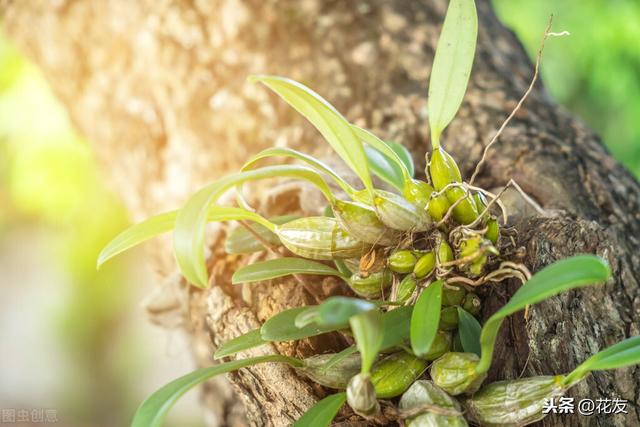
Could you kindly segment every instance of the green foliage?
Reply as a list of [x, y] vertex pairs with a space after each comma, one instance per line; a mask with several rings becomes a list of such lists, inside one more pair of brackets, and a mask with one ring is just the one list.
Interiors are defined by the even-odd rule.
[[459, 319], [459, 334], [462, 347], [465, 352], [473, 353], [479, 356], [481, 355], [480, 337], [481, 331], [481, 325], [473, 316], [461, 307], [457, 307]]
[[330, 395], [320, 401], [304, 414], [294, 425], [294, 427], [328, 427], [335, 416], [346, 401], [346, 392], [341, 392], [331, 395]]
[[356, 345], [362, 358], [361, 373], [365, 374], [369, 373], [374, 362], [383, 343], [383, 319], [379, 310], [373, 309], [374, 310], [363, 311], [349, 318], [349, 322], [354, 337], [356, 341]]
[[439, 39], [434, 60], [429, 84], [428, 99], [429, 122], [431, 129], [431, 141], [434, 149], [439, 147], [441, 134], [455, 116], [462, 102], [470, 75], [475, 51], [478, 26], [474, 0], [451, 0]]
[[590, 372], [594, 371], [616, 369], [640, 363], [640, 336], [635, 336], [618, 343], [596, 354], [585, 361], [566, 377], [564, 383], [569, 385], [581, 380]]
[[273, 362], [289, 363], [293, 366], [301, 366], [301, 363], [296, 359], [279, 355], [268, 355], [265, 356], [233, 361], [198, 370], [179, 378], [164, 386], [155, 392], [146, 399], [137, 410], [131, 425], [131, 427], [160, 427], [168, 412], [181, 396], [194, 387], [215, 376], [260, 363]]
[[529, 305], [535, 304], [567, 290], [602, 283], [610, 277], [610, 270], [607, 264], [601, 258], [591, 255], [583, 255], [569, 258], [556, 262], [537, 273], [513, 295], [509, 302], [489, 318], [482, 329], [480, 340], [482, 351], [481, 359], [476, 369], [479, 372], [483, 373], [488, 371], [492, 359], [495, 342], [498, 331], [504, 319], [509, 315], [524, 309]]
[[[249, 171], [242, 172], [225, 177], [205, 187], [194, 194], [178, 212], [175, 222], [174, 235], [174, 248], [177, 261], [185, 278], [195, 285], [204, 288], [208, 286], [208, 277], [204, 257], [204, 231], [211, 207], [224, 192], [234, 186], [247, 181], [278, 177], [289, 177], [306, 180], [317, 186], [329, 200], [333, 199], [333, 194], [318, 173], [307, 167], [291, 165], [287, 166], [271, 166]], [[266, 220], [258, 220], [258, 215], [246, 212], [245, 218], [239, 211], [240, 216], [228, 219], [248, 219], [255, 220], [273, 231], [276, 227]]]
[[334, 276], [341, 277], [346, 280], [349, 279], [341, 275], [339, 271], [319, 262], [300, 258], [284, 257], [255, 263], [247, 265], [236, 270], [232, 277], [232, 284], [248, 283], [274, 279], [280, 277], [297, 274]]
[[262, 337], [260, 328], [258, 328], [223, 343], [217, 350], [214, 355], [214, 358], [217, 359], [229, 356], [241, 351], [247, 350], [268, 343]]
[[321, 326], [314, 322], [308, 323], [303, 327], [296, 326], [296, 318], [302, 313], [311, 309], [308, 307], [299, 307], [286, 310], [272, 317], [265, 322], [261, 329], [261, 334], [263, 339], [269, 341], [286, 341], [297, 340], [345, 328], [349, 325], [347, 323], [340, 325]]
[[440, 317], [443, 282], [439, 280], [430, 284], [419, 296], [412, 313], [410, 337], [412, 350], [418, 356], [422, 356], [428, 353], [437, 334]]
[[[385, 142], [369, 132], [347, 122], [337, 110], [312, 90], [290, 79], [272, 76], [256, 76], [251, 79], [262, 82], [308, 119], [364, 184], [365, 190], [356, 190], [327, 165], [309, 155], [286, 148], [266, 149], [249, 160], [240, 173], [222, 178], [196, 193], [182, 208], [133, 227], [108, 246], [104, 260], [160, 232], [174, 228], [175, 253], [183, 276], [201, 288], [208, 282], [203, 249], [205, 223], [211, 220], [249, 220], [260, 224], [260, 235], [284, 245], [271, 251], [282, 256], [286, 248], [295, 255], [254, 263], [236, 270], [232, 283], [253, 283], [295, 274], [332, 275], [342, 278], [360, 298], [333, 295], [317, 305], [288, 309], [269, 318], [260, 329], [251, 331], [222, 345], [214, 357], [224, 357], [273, 341], [294, 341], [330, 332], [352, 335], [356, 343], [336, 354], [316, 355], [304, 361], [276, 356], [231, 362], [184, 377], [150, 399], [147, 424], [162, 416], [180, 394], [209, 376], [266, 361], [280, 361], [297, 367], [320, 385], [346, 390], [346, 401], [356, 414], [369, 418], [380, 412], [379, 400], [399, 396], [422, 375], [432, 360], [430, 375], [435, 385], [450, 395], [473, 394], [481, 387], [491, 363], [498, 330], [506, 316], [565, 291], [605, 281], [611, 273], [604, 260], [592, 255], [580, 255], [552, 264], [533, 276], [482, 327], [473, 314], [479, 314], [481, 303], [478, 295], [466, 292], [472, 287], [510, 277], [526, 281], [527, 269], [501, 254], [500, 224], [492, 212], [480, 213], [488, 203], [482, 196], [483, 191], [464, 181], [454, 158], [438, 145], [440, 136], [458, 111], [465, 92], [475, 52], [477, 20], [474, 0], [451, 0], [434, 60], [428, 102], [433, 148], [428, 167], [429, 181], [413, 179], [414, 167], [408, 152], [399, 144]], [[323, 216], [302, 217], [277, 225], [252, 211], [242, 194], [242, 184], [255, 179], [291, 177], [310, 181], [322, 192], [329, 204]], [[577, 383], [590, 371], [626, 366], [640, 361], [639, 343], [631, 339], [594, 356], [566, 377]], [[328, 425], [345, 401], [345, 393], [327, 397], [307, 413], [296, 425]], [[295, 158], [308, 166], [274, 166], [252, 169], [259, 160], [276, 156]], [[223, 192], [235, 186], [241, 208], [214, 206]], [[247, 252], [261, 249], [247, 233], [231, 245]], [[323, 179], [331, 178], [353, 201], [339, 200]], [[396, 189], [397, 193], [374, 188], [369, 170]], [[336, 269], [318, 261], [334, 261]], [[376, 362], [381, 352], [393, 353]], [[408, 290], [400, 289], [403, 284], [411, 284]], [[453, 334], [457, 339], [451, 352]], [[438, 201], [438, 210], [431, 204]]]
[[346, 119], [331, 105], [319, 95], [305, 86], [292, 80], [275, 76], [252, 76], [249, 80], [263, 83], [304, 116], [314, 125], [336, 152], [357, 175], [371, 194], [373, 187], [367, 166], [366, 158], [362, 144], [358, 140]]

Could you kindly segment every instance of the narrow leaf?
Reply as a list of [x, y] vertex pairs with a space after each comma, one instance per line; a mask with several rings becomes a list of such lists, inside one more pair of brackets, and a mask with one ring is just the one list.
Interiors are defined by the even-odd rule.
[[360, 353], [362, 361], [361, 370], [362, 373], [369, 373], [375, 361], [383, 343], [383, 321], [381, 312], [376, 309], [363, 312], [351, 317], [349, 321], [350, 326], [355, 339], [357, 348]]
[[409, 172], [409, 169], [398, 153], [398, 148], [394, 149], [387, 143], [369, 131], [352, 124], [352, 128], [359, 139], [367, 145], [375, 149], [384, 155], [394, 163], [399, 169], [402, 174], [405, 181], [411, 179], [412, 173]]
[[269, 341], [288, 341], [297, 340], [345, 328], [349, 325], [347, 324], [337, 326], [320, 326], [315, 323], [309, 324], [301, 328], [296, 327], [295, 320], [299, 314], [316, 306], [309, 306], [307, 307], [299, 307], [286, 310], [272, 317], [265, 322], [261, 329], [261, 334], [263, 339]]
[[438, 147], [441, 133], [449, 124], [459, 109], [466, 91], [475, 53], [477, 34], [477, 15], [474, 0], [451, 0], [447, 12], [440, 35], [433, 63], [428, 92], [428, 112], [431, 131], [431, 138], [434, 149]]
[[[264, 244], [244, 227], [237, 227], [231, 231], [225, 240], [225, 252], [232, 254], [245, 254], [257, 252], [265, 249]], [[280, 245], [280, 241], [276, 234], [265, 227], [256, 223], [248, 226], [262, 239], [275, 246]], [[285, 215], [271, 218], [268, 220], [277, 225], [280, 225], [299, 218], [299, 216], [293, 215]]]
[[327, 370], [351, 355], [357, 353], [357, 346], [350, 346], [337, 353], [328, 360], [324, 366], [324, 369]]
[[386, 350], [393, 347], [403, 344], [410, 336], [410, 328], [412, 315], [414, 307], [412, 306], [403, 306], [386, 312], [383, 316], [383, 324], [384, 330], [383, 337], [382, 350]]
[[480, 338], [481, 326], [474, 316], [469, 313], [461, 307], [457, 307], [459, 320], [458, 330], [461, 343], [464, 352], [474, 353], [479, 356], [481, 355]]
[[336, 267], [341, 274], [346, 277], [350, 277], [353, 273], [342, 259], [334, 259], [333, 261]]
[[318, 306], [317, 317], [317, 323], [322, 326], [339, 326], [349, 322], [351, 317], [360, 313], [377, 309], [376, 305], [363, 299], [337, 296], [328, 298]]
[[[97, 265], [98, 268], [108, 260], [119, 254], [152, 238], [171, 230], [174, 227], [178, 211], [171, 211], [151, 217], [144, 221], [133, 225], [126, 229], [114, 238], [101, 252], [98, 258]], [[211, 206], [205, 218], [207, 222], [224, 221], [234, 219], [244, 219], [261, 222], [269, 225], [269, 221], [256, 214], [236, 208]]]
[[276, 93], [314, 125], [336, 152], [361, 180], [368, 191], [372, 193], [373, 187], [367, 166], [365, 154], [361, 143], [355, 135], [350, 125], [342, 115], [331, 105], [319, 95], [307, 87], [295, 81], [281, 77], [260, 75], [262, 76], [252, 76], [250, 79], [264, 84]]
[[440, 317], [443, 283], [441, 280], [437, 280], [424, 289], [417, 300], [411, 317], [410, 336], [411, 346], [414, 353], [419, 357], [428, 353], [433, 342], [437, 334]]
[[[413, 306], [404, 306], [387, 312], [383, 314], [383, 341], [381, 345], [380, 351], [385, 351], [403, 344], [409, 338], [411, 317]], [[337, 363], [344, 358], [358, 351], [356, 346], [351, 346], [336, 354], [332, 359], [327, 362], [327, 369]]]
[[242, 170], [243, 171], [250, 169], [255, 163], [262, 159], [275, 156], [296, 158], [297, 159], [303, 161], [318, 172], [328, 176], [348, 195], [351, 196], [357, 191], [341, 177], [329, 166], [314, 157], [290, 148], [282, 147], [272, 147], [262, 151], [253, 157], [243, 165]]
[[291, 364], [293, 366], [300, 366], [303, 364], [297, 359], [279, 355], [269, 355], [242, 360], [233, 361], [206, 368], [200, 369], [177, 379], [159, 389], [147, 398], [136, 411], [131, 427], [157, 427], [161, 426], [164, 419], [169, 411], [179, 398], [192, 388], [217, 375], [229, 372], [246, 367], [261, 363], [270, 362], [278, 362]]
[[267, 343], [267, 341], [263, 340], [259, 328], [258, 328], [244, 334], [223, 343], [214, 354], [214, 358], [217, 359], [229, 356], [248, 349], [254, 348]]
[[411, 154], [404, 145], [392, 141], [387, 142], [387, 143], [391, 149], [395, 152], [407, 171], [410, 178], [414, 177], [415, 173], [415, 169], [413, 159]]
[[640, 336], [635, 336], [613, 345], [599, 352], [592, 356], [580, 365], [571, 373], [565, 378], [565, 384], [571, 384], [572, 382], [581, 380], [587, 374], [592, 371], [615, 369], [637, 364], [640, 364]]
[[[293, 165], [285, 165], [281, 166], [271, 166], [235, 174], [227, 176], [203, 188], [193, 195], [179, 212], [176, 219], [174, 235], [174, 246], [176, 258], [182, 273], [188, 281], [200, 287], [206, 287], [208, 283], [208, 276], [204, 258], [204, 234], [208, 211], [221, 195], [231, 187], [248, 181], [276, 177], [289, 177], [307, 180], [317, 186], [329, 200], [333, 200], [333, 195], [321, 176], [312, 169], [303, 166]], [[257, 221], [266, 227], [273, 229], [273, 225], [264, 218], [264, 222]], [[232, 219], [245, 219], [243, 218], [228, 218]]]
[[177, 211], [172, 211], [151, 217], [137, 224], [132, 225], [119, 234], [103, 248], [98, 257], [97, 264], [98, 269], [107, 261], [117, 255], [154, 237], [164, 233], [172, 229], [175, 223]]
[[303, 415], [292, 427], [328, 427], [340, 409], [346, 401], [346, 392], [340, 392], [326, 397], [318, 402]]
[[296, 274], [312, 275], [335, 276], [345, 279], [340, 272], [333, 268], [319, 262], [301, 258], [291, 257], [283, 257], [254, 263], [242, 267], [236, 270], [232, 277], [232, 284], [248, 283], [274, 279], [280, 277]]
[[397, 164], [376, 149], [366, 146], [365, 148], [365, 152], [370, 170], [377, 176], [384, 181], [397, 189], [402, 190], [404, 187], [404, 178], [400, 169]]
[[604, 260], [594, 255], [579, 255], [553, 263], [537, 273], [515, 293], [508, 303], [488, 319], [482, 329], [480, 341], [482, 350], [481, 360], [475, 369], [480, 373], [487, 372], [491, 363], [496, 338], [500, 327], [505, 317], [523, 309], [528, 305], [534, 304], [565, 291], [576, 288], [602, 283], [610, 277], [610, 269]]

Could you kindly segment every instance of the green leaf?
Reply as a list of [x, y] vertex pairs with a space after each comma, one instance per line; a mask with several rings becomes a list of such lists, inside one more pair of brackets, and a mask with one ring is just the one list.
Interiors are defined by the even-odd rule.
[[[265, 249], [263, 244], [251, 233], [244, 227], [237, 227], [231, 231], [225, 240], [225, 251], [230, 254], [245, 254], [257, 252]], [[275, 246], [281, 245], [280, 241], [276, 234], [260, 224], [249, 224], [249, 227], [264, 240]], [[278, 225], [300, 218], [298, 215], [286, 215], [274, 217], [268, 220], [275, 224]]]
[[382, 314], [378, 309], [365, 311], [350, 317], [349, 322], [353, 334], [355, 339], [357, 348], [361, 355], [362, 362], [361, 371], [364, 374], [369, 373], [375, 361], [383, 343], [383, 335], [384, 331]]
[[342, 259], [334, 259], [333, 261], [336, 267], [341, 274], [346, 277], [351, 277], [353, 273]]
[[356, 346], [350, 346], [337, 353], [328, 360], [324, 366], [324, 369], [327, 370], [341, 361], [358, 351]]
[[[399, 150], [393, 148], [388, 144], [369, 131], [352, 124], [352, 128], [359, 139], [367, 145], [375, 149], [392, 161], [399, 170], [403, 177], [404, 181], [411, 179], [412, 173], [410, 173], [405, 163], [401, 158], [398, 153]], [[411, 164], [412, 166], [412, 159]]]
[[341, 273], [333, 268], [319, 262], [301, 258], [291, 257], [283, 257], [254, 263], [241, 267], [232, 275], [232, 284], [248, 283], [262, 281], [295, 274], [334, 276], [340, 277], [346, 280], [347, 278], [341, 275]]
[[349, 324], [339, 325], [338, 327], [330, 326], [321, 326], [314, 323], [308, 324], [301, 328], [296, 327], [295, 320], [299, 314], [317, 306], [308, 306], [306, 307], [300, 307], [289, 309], [277, 314], [266, 321], [261, 329], [261, 334], [263, 339], [269, 341], [288, 341], [297, 340], [337, 330], [346, 328]]
[[328, 427], [340, 409], [346, 401], [346, 392], [340, 392], [326, 397], [318, 402], [303, 415], [292, 427]]
[[555, 262], [537, 273], [515, 293], [508, 303], [490, 317], [482, 329], [480, 340], [482, 352], [481, 358], [476, 368], [477, 372], [482, 373], [487, 372], [491, 363], [496, 337], [503, 320], [509, 315], [524, 309], [528, 305], [534, 304], [568, 290], [585, 286], [602, 283], [610, 277], [610, 269], [604, 260], [594, 255], [580, 255]]
[[[204, 256], [204, 249], [205, 227], [210, 206], [226, 191], [233, 186], [252, 180], [280, 177], [289, 177], [307, 180], [320, 189], [328, 200], [332, 201], [334, 197], [329, 188], [320, 175], [312, 169], [297, 165], [283, 165], [281, 166], [270, 166], [227, 176], [203, 188], [192, 196], [178, 213], [175, 224], [174, 237], [174, 248], [179, 267], [186, 279], [195, 285], [204, 288], [208, 286], [208, 276]], [[274, 226], [264, 218], [262, 222], [253, 218], [253, 220], [273, 230]], [[227, 219], [246, 219], [236, 217]], [[256, 214], [252, 215], [261, 218]]]
[[[409, 338], [411, 314], [413, 310], [413, 306], [403, 306], [387, 312], [382, 315], [383, 321], [383, 340], [380, 351], [385, 351], [403, 344]], [[358, 351], [356, 346], [352, 346], [346, 348], [329, 360], [324, 368], [328, 369], [341, 360]]]
[[377, 305], [363, 299], [339, 296], [335, 296], [328, 298], [317, 307], [317, 315], [316, 322], [321, 326], [339, 326], [349, 322], [351, 317], [360, 313], [377, 309]]
[[481, 355], [480, 338], [481, 326], [474, 316], [469, 313], [461, 307], [457, 307], [459, 320], [458, 330], [461, 343], [464, 352], [474, 353], [479, 356]]
[[593, 355], [579, 366], [564, 379], [564, 384], [572, 384], [584, 378], [589, 372], [603, 370], [616, 369], [636, 364], [640, 364], [640, 336], [637, 336], [629, 338]]
[[474, 59], [477, 35], [477, 15], [474, 0], [451, 0], [446, 15], [438, 43], [433, 63], [429, 85], [428, 98], [428, 111], [432, 145], [434, 149], [438, 148], [441, 134], [451, 121], [457, 112], [462, 102], [466, 90]]
[[373, 187], [367, 166], [366, 159], [362, 144], [355, 135], [346, 119], [331, 105], [319, 95], [307, 87], [290, 79], [281, 77], [260, 75], [250, 77], [250, 81], [257, 81], [262, 83], [272, 90], [313, 124], [342, 159], [359, 177], [371, 195], [373, 191]]
[[147, 398], [136, 411], [131, 427], [157, 427], [161, 426], [164, 419], [169, 411], [179, 398], [192, 388], [217, 375], [229, 372], [246, 367], [261, 363], [270, 362], [278, 362], [285, 363], [295, 366], [302, 366], [302, 362], [297, 359], [279, 355], [269, 355], [242, 360], [237, 360], [206, 368], [200, 369], [177, 379], [159, 389]]
[[410, 338], [410, 327], [414, 306], [403, 306], [386, 312], [383, 316], [383, 323], [384, 331], [383, 336], [382, 351], [402, 344]]
[[107, 261], [117, 255], [154, 237], [164, 233], [172, 229], [175, 223], [177, 211], [171, 211], [151, 217], [137, 224], [132, 225], [119, 234], [103, 248], [98, 257], [97, 264], [98, 269]]
[[[255, 330], [224, 343], [215, 354], [216, 358], [226, 357], [241, 351], [258, 346], [271, 341], [284, 341], [309, 337], [346, 328], [348, 323], [337, 325], [336, 327], [328, 326], [322, 327], [315, 325], [302, 328], [296, 328], [295, 323], [297, 317], [308, 310], [315, 310], [320, 306], [302, 307], [286, 310], [274, 316], [265, 323], [270, 325]], [[383, 341], [381, 349], [386, 350], [402, 344], [409, 338], [410, 323], [413, 306], [404, 306], [387, 312], [382, 315], [383, 321]], [[354, 353], [358, 350], [353, 346], [346, 349], [339, 353], [336, 357], [344, 352], [344, 357]], [[338, 359], [327, 363], [337, 363]], [[317, 311], [312, 314], [317, 315]]]
[[[107, 261], [117, 255], [127, 250], [152, 238], [171, 230], [174, 227], [178, 211], [171, 211], [151, 217], [146, 220], [131, 226], [115, 237], [101, 252], [98, 258], [97, 265], [98, 268]], [[272, 227], [269, 221], [257, 214], [245, 211], [239, 208], [212, 206], [208, 211], [205, 221], [209, 222], [222, 221], [234, 219], [245, 219], [260, 222], [266, 226]]]
[[366, 146], [365, 151], [369, 167], [372, 172], [381, 179], [392, 186], [401, 191], [404, 187], [404, 179], [401, 171], [397, 164], [376, 149]]
[[223, 343], [214, 354], [214, 359], [217, 359], [229, 356], [237, 353], [241, 351], [247, 350], [267, 343], [268, 341], [263, 340], [261, 335], [260, 328], [258, 328], [244, 334]]
[[443, 284], [442, 280], [437, 280], [424, 289], [418, 298], [414, 307], [411, 319], [410, 334], [411, 347], [416, 356], [420, 357], [427, 354], [437, 334], [440, 317]]
[[405, 146], [396, 142], [390, 141], [386, 144], [394, 151], [404, 166], [410, 178], [414, 177], [415, 173], [415, 169], [412, 156]]
[[356, 190], [334, 171], [330, 166], [310, 155], [288, 148], [272, 147], [264, 150], [254, 156], [244, 164], [241, 170], [244, 171], [249, 169], [257, 162], [262, 159], [275, 156], [296, 158], [297, 159], [305, 162], [315, 170], [332, 178], [337, 185], [348, 195], [351, 196], [356, 193]]

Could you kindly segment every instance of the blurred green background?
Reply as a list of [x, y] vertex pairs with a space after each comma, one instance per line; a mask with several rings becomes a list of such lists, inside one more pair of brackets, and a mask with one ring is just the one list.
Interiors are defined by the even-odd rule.
[[[193, 367], [185, 345], [175, 336], [149, 325], [138, 305], [153, 284], [134, 253], [114, 261], [99, 272], [95, 270], [95, 257], [104, 243], [127, 224], [127, 216], [115, 195], [108, 191], [87, 143], [74, 129], [37, 69], [0, 36], [0, 294], [0, 355], [0, 408], [55, 408], [66, 426], [125, 426], [135, 408], [146, 394]], [[636, 175], [640, 175], [640, 4], [637, 0], [537, 0], [493, 0], [500, 18], [517, 33], [533, 59], [550, 13], [555, 15], [554, 31], [569, 30], [572, 36], [549, 40], [542, 66], [542, 78], [552, 96], [600, 133], [612, 153]], [[200, 425], [200, 413], [196, 408], [196, 397], [193, 392], [191, 398], [177, 406], [168, 425]]]
[[[0, 356], [0, 409], [54, 409], [62, 426], [127, 426], [138, 404], [150, 393], [172, 379], [192, 370], [194, 366], [182, 336], [154, 327], [147, 321], [139, 304], [154, 285], [135, 252], [108, 263], [100, 271], [96, 271], [96, 258], [103, 245], [128, 224], [127, 215], [116, 196], [107, 189], [88, 144], [73, 128], [63, 107], [55, 98], [42, 76], [4, 37], [0, 36]], [[181, 403], [169, 421], [168, 426], [202, 425], [202, 414], [197, 408], [197, 393], [192, 393], [186, 403]]]
[[570, 31], [570, 36], [550, 39], [545, 48], [541, 69], [542, 78], [547, 89], [553, 97], [599, 133], [610, 152], [636, 176], [640, 177], [640, 0], [493, 0], [496, 12], [505, 25], [515, 32], [524, 45], [533, 61], [550, 14], [554, 15], [553, 31]]

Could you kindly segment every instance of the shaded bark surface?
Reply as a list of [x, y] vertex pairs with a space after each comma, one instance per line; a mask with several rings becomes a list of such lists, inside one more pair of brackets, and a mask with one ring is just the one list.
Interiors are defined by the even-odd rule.
[[[319, 135], [287, 106], [244, 78], [253, 72], [286, 75], [310, 85], [355, 122], [410, 148], [420, 171], [424, 168], [424, 153], [429, 150], [426, 102], [426, 87], [437, 36], [447, 4], [446, 0], [422, 1], [217, 0], [207, 1], [15, 1], [0, 0], [0, 14], [7, 34], [41, 69], [77, 126], [90, 140], [105, 172], [136, 221], [165, 210], [177, 208], [197, 188], [238, 167], [250, 155], [270, 145], [285, 145], [323, 156], [340, 167], [321, 144]], [[627, 171], [609, 156], [596, 135], [550, 100], [539, 84], [494, 149], [478, 183], [487, 188], [503, 185], [512, 177], [545, 208], [558, 211], [554, 218], [535, 218], [514, 198], [519, 243], [527, 249], [525, 263], [534, 271], [559, 258], [580, 252], [597, 253], [609, 259], [615, 277], [603, 287], [569, 293], [532, 307], [528, 322], [516, 314], [503, 327], [492, 377], [501, 378], [568, 372], [591, 353], [640, 331], [640, 186]], [[252, 260], [224, 255], [221, 245], [225, 229], [219, 227], [211, 234], [211, 290], [191, 290], [178, 277], [167, 238], [149, 249], [160, 283], [148, 306], [152, 320], [168, 327], [181, 326], [192, 338], [194, 353], [200, 365], [212, 364], [211, 352], [222, 342], [258, 326], [265, 319], [284, 308], [316, 302], [317, 298], [346, 291], [330, 278], [301, 284], [291, 279], [258, 286], [231, 289], [230, 276], [234, 268]], [[514, 35], [501, 26], [484, 0], [477, 0], [480, 20], [478, 49], [470, 86], [460, 113], [447, 132], [443, 143], [458, 161], [468, 178], [485, 145], [525, 90], [532, 75], [532, 65]], [[204, 395], [211, 425], [288, 425], [324, 393], [285, 367], [263, 365], [228, 376], [235, 395], [223, 379], [207, 384]], [[571, 392], [578, 398], [620, 398], [629, 400], [628, 415], [565, 416], [545, 419], [544, 425], [591, 426], [640, 425], [640, 368], [597, 373]], [[308, 212], [321, 207], [305, 190], [293, 185], [260, 192], [264, 211], [276, 214], [288, 206]], [[279, 353], [303, 355], [344, 346], [341, 337], [332, 336], [310, 341], [262, 347], [246, 354]], [[514, 284], [505, 283], [486, 290], [485, 318], [514, 292]]]

